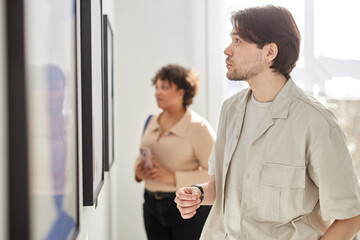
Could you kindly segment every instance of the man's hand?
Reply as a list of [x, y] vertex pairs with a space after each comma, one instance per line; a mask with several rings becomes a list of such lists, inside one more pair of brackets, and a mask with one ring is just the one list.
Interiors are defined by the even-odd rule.
[[174, 201], [177, 203], [177, 207], [179, 210], [183, 219], [188, 219], [192, 217], [196, 214], [196, 210], [200, 207], [200, 201], [201, 191], [196, 187], [184, 187], [186, 188], [181, 188], [176, 191], [176, 197]]

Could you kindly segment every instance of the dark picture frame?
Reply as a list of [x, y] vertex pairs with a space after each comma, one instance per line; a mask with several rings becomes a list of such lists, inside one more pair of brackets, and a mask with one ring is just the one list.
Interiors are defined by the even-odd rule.
[[96, 205], [97, 199], [104, 182], [104, 126], [103, 97], [103, 75], [102, 52], [103, 48], [102, 35], [102, 0], [81, 0], [80, 5], [81, 31], [81, 79], [82, 123], [82, 144], [83, 166], [83, 206], [90, 206]]
[[[77, 69], [77, 57], [76, 53], [77, 35], [76, 0], [68, 0], [44, 1], [42, 5], [46, 12], [36, 6], [39, 2], [23, 0], [6, 0], [6, 11], [7, 87], [8, 93], [7, 98], [8, 148], [8, 207], [9, 211], [8, 234], [8, 239], [55, 239], [76, 239], [79, 232], [80, 221], [79, 216], [78, 148]], [[52, 31], [60, 26], [62, 31]], [[44, 22], [49, 23], [41, 25], [37, 22]]]
[[114, 161], [114, 98], [114, 41], [113, 30], [110, 23], [108, 15], [104, 14], [103, 17], [103, 27], [104, 55], [104, 93], [104, 112], [105, 132], [104, 149], [105, 171], [109, 171]]
[[[24, 5], [23, 1], [18, 1], [6, 0], [6, 19], [7, 25], [6, 29], [7, 69], [7, 99], [8, 149], [8, 207], [9, 211], [8, 234], [8, 239], [29, 239], [30, 232], [29, 215], [30, 209], [29, 205], [28, 168], [28, 130], [26, 118], [27, 114], [25, 88], [25, 76], [24, 41]], [[9, 26], [11, 22], [12, 26]]]

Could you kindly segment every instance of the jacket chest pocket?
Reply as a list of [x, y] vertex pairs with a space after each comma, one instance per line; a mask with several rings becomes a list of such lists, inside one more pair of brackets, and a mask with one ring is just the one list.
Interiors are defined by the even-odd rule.
[[306, 168], [302, 167], [271, 163], [264, 163], [263, 168], [261, 172], [260, 179], [259, 195], [258, 216], [262, 221], [281, 222], [287, 222], [296, 217], [302, 212], [302, 203], [305, 187], [305, 180]]

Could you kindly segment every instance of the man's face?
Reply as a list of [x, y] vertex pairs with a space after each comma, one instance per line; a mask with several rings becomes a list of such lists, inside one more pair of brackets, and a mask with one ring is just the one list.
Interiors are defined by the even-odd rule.
[[233, 80], [249, 80], [256, 76], [264, 70], [265, 65], [265, 61], [262, 56], [262, 49], [257, 48], [257, 44], [247, 42], [240, 38], [240, 37], [234, 28], [230, 34], [232, 41], [230, 45], [225, 49], [224, 54], [227, 55], [226, 62], [226, 66], [228, 70], [227, 75], [228, 79]]

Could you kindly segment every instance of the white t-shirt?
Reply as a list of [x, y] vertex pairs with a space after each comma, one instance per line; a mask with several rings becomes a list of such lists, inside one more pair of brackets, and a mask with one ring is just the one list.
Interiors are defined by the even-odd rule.
[[269, 110], [271, 102], [262, 103], [257, 101], [252, 94], [247, 103], [242, 130], [234, 153], [231, 162], [225, 185], [225, 209], [224, 214], [226, 230], [228, 234], [228, 239], [239, 239], [240, 235], [240, 227], [241, 205], [243, 185], [244, 169], [246, 164], [248, 151], [251, 143], [266, 114]]

